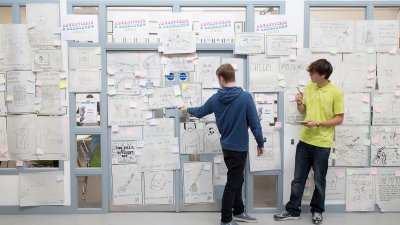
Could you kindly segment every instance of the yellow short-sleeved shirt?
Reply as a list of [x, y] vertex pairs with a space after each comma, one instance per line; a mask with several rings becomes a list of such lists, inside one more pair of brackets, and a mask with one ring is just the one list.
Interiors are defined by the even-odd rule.
[[[336, 115], [344, 113], [344, 98], [343, 93], [340, 89], [336, 87], [330, 82], [330, 83], [323, 87], [319, 89], [316, 83], [312, 83], [308, 84], [304, 92], [303, 97], [303, 103], [306, 107], [306, 112], [305, 121], [311, 120], [320, 121], [325, 121], [331, 119]], [[334, 126], [328, 127], [318, 127], [308, 128], [303, 126], [300, 140], [311, 145], [322, 147], [330, 148], [332, 146], [334, 134]]]

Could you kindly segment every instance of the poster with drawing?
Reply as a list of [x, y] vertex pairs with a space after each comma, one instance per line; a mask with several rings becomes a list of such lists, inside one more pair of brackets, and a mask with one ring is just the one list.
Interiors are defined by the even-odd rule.
[[8, 71], [7, 74], [7, 87], [6, 96], [8, 112], [11, 113], [32, 113], [36, 112], [35, 107], [35, 81], [36, 77], [35, 74], [30, 71]]
[[67, 110], [66, 97], [66, 90], [59, 88], [60, 81], [60, 77], [58, 72], [41, 72], [36, 74], [36, 89], [35, 106], [40, 107], [38, 111], [39, 115], [65, 115]]
[[70, 160], [69, 155], [69, 141], [68, 117], [65, 116], [61, 117], [38, 116], [37, 120], [38, 124], [37, 133], [37, 154], [39, 160]]
[[198, 107], [202, 105], [202, 94], [201, 96], [202, 90], [202, 84], [200, 83], [183, 83], [182, 85], [181, 83], [182, 94], [182, 98], [183, 102], [186, 107]]
[[203, 123], [191, 122], [180, 123], [180, 153], [183, 154], [199, 154], [204, 153], [204, 148], [203, 131], [204, 125]]
[[296, 60], [292, 60], [290, 56], [282, 56], [280, 61], [278, 78], [280, 82], [284, 81], [286, 89], [295, 89], [298, 87], [304, 89], [309, 81], [309, 74], [307, 71], [308, 66], [311, 61], [311, 53], [309, 49], [298, 49], [297, 56]]
[[259, 33], [246, 32], [244, 33], [235, 33], [234, 54], [241, 54], [246, 55], [261, 54], [265, 53], [265, 34]]
[[140, 77], [135, 76], [133, 73], [116, 73], [116, 74], [108, 76], [107, 82], [108, 93], [114, 92], [115, 94], [132, 95], [137, 95], [141, 94], [140, 89]]
[[345, 117], [343, 123], [343, 124], [350, 125], [369, 125], [370, 123], [371, 110], [370, 101], [370, 93], [351, 93], [347, 92], [345, 93], [344, 94], [344, 111]]
[[[296, 49], [292, 48], [293, 45], [297, 44], [297, 36], [295, 35], [267, 35], [266, 38], [266, 49], [265, 51], [266, 55], [271, 56], [288, 56], [292, 54], [296, 55]], [[302, 57], [297, 57], [300, 58]]]
[[[194, 72], [195, 70], [195, 64], [197, 61], [197, 54], [187, 54], [183, 55], [162, 55], [161, 60], [161, 64], [164, 65], [165, 69], [168, 72]], [[202, 80], [198, 80], [198, 82], [202, 82]], [[162, 74], [165, 75], [169, 75], [167, 74]]]
[[32, 52], [32, 71], [46, 71], [50, 70], [55, 71], [60, 71], [63, 69], [62, 64], [62, 53], [61, 49], [33, 49]]
[[150, 29], [149, 24], [149, 17], [147, 14], [143, 13], [127, 12], [123, 12], [119, 11], [118, 13], [113, 13], [112, 20], [112, 28], [113, 34], [112, 34], [114, 38], [131, 38], [138, 37], [145, 38], [149, 37], [149, 33]]
[[143, 172], [147, 172], [157, 170], [175, 170], [180, 169], [180, 165], [179, 148], [178, 138], [166, 138], [162, 139], [154, 139], [144, 140], [144, 146], [137, 155], [137, 163], [139, 167], [139, 171]]
[[10, 155], [8, 150], [7, 135], [6, 117], [0, 117], [0, 161], [6, 161], [10, 160]]
[[355, 42], [354, 21], [348, 20], [339, 20], [335, 21], [321, 20], [310, 20], [310, 41], [309, 45], [311, 50], [317, 52], [355, 52]]
[[221, 64], [223, 64], [227, 63], [231, 64], [235, 71], [235, 80], [236, 86], [244, 88], [245, 86], [244, 81], [245, 79], [244, 74], [244, 58], [221, 58]]
[[337, 126], [335, 129], [335, 139], [333, 148], [332, 148], [329, 160], [329, 166], [357, 166], [361, 167], [364, 166], [368, 166], [368, 157], [370, 141], [369, 138], [369, 130], [368, 125], [360, 126], [349, 126], [344, 125], [342, 126]]
[[256, 106], [258, 116], [262, 125], [265, 124], [272, 124], [275, 122], [275, 118], [277, 114], [277, 108], [278, 110], [277, 101], [277, 94], [273, 93], [254, 93], [254, 99]]
[[80, 70], [82, 71], [69, 71], [69, 91], [72, 92], [100, 92], [101, 88], [101, 71], [84, 71]]
[[69, 50], [69, 70], [92, 70], [96, 71], [101, 69], [101, 48], [99, 47], [70, 47]]
[[225, 163], [223, 158], [223, 154], [215, 154], [214, 157], [214, 185], [217, 186], [223, 186], [226, 184], [227, 180], [227, 174], [228, 170]]
[[384, 53], [377, 53], [377, 65], [376, 69], [377, 73], [378, 89], [381, 90], [387, 91], [388, 90], [397, 90], [399, 89], [400, 77], [397, 72], [400, 70], [400, 64], [394, 62], [398, 62], [400, 59], [400, 51], [396, 51], [398, 52], [394, 54]]
[[[203, 104], [213, 95], [219, 91], [216, 89], [203, 89], [202, 92], [202, 100]], [[200, 121], [213, 122], [216, 120], [215, 117], [214, 113], [207, 115], [201, 118]]]
[[62, 40], [67, 41], [69, 40], [87, 42], [98, 42], [98, 16], [96, 15], [69, 14], [68, 14], [63, 17], [61, 25], [61, 30]]
[[400, 146], [399, 148], [400, 140], [400, 126], [371, 126], [371, 166], [381, 166], [379, 167], [388, 166], [400, 166]]
[[281, 169], [280, 143], [280, 139], [279, 130], [277, 130], [272, 127], [267, 126], [263, 126], [262, 128], [264, 140], [264, 145], [265, 153], [261, 156], [257, 156], [257, 143], [254, 138], [253, 134], [249, 131], [249, 153], [250, 171], [253, 172], [258, 171], [277, 170]]
[[214, 202], [214, 194], [213, 175], [213, 171], [212, 162], [197, 162], [193, 163], [183, 163], [183, 189], [184, 201], [183, 199], [184, 204], [212, 203]]
[[346, 185], [346, 211], [374, 211], [375, 195], [375, 190], [374, 177], [371, 173], [371, 168], [347, 168]]
[[142, 96], [133, 96], [115, 95], [108, 97], [108, 125], [130, 126], [135, 125], [144, 125], [148, 117], [149, 113], [150, 113], [148, 103], [144, 101], [146, 99]]
[[144, 187], [145, 191], [144, 198], [144, 204], [147, 205], [166, 205], [164, 204], [172, 205], [175, 203], [174, 198], [175, 198], [174, 191], [175, 190], [174, 185], [174, 176], [173, 171], [154, 171], [150, 172], [144, 172]]
[[383, 212], [398, 212], [399, 210], [398, 206], [400, 205], [400, 188], [399, 190], [400, 182], [400, 176], [397, 175], [400, 173], [400, 171], [398, 168], [379, 168], [376, 179], [376, 202], [382, 213]]
[[343, 82], [340, 88], [344, 91], [352, 92], [359, 91], [357, 92], [366, 91], [370, 91], [375, 89], [376, 77], [376, 57], [374, 54], [362, 53], [350, 53], [348, 54], [343, 54]]
[[55, 171], [53, 172], [46, 172], [24, 173], [19, 173], [19, 206], [23, 207], [32, 206], [55, 205], [64, 205], [64, 175], [62, 171]]
[[8, 148], [10, 155], [12, 159], [25, 160], [29, 160], [36, 159], [37, 145], [37, 135], [36, 137], [37, 129], [37, 116], [33, 114], [27, 115], [8, 115], [7, 120], [7, 138]]
[[113, 205], [143, 205], [143, 196], [144, 194], [142, 188], [142, 174], [138, 170], [136, 165], [112, 165], [112, 191]]
[[143, 127], [141, 126], [128, 126], [124, 127], [120, 127], [118, 128], [118, 132], [111, 132], [111, 140], [114, 141], [123, 141], [130, 140], [135, 141], [142, 140], [143, 138]]
[[155, 118], [157, 119], [152, 119], [147, 123], [151, 123], [143, 126], [143, 140], [152, 139], [167, 138], [171, 138], [175, 137], [175, 118]]
[[187, 31], [187, 32], [182, 31], [180, 32], [168, 32], [164, 34], [162, 44], [163, 54], [178, 54], [191, 53], [195, 53], [196, 51], [196, 38], [195, 34], [191, 31]]
[[222, 148], [220, 142], [221, 135], [219, 132], [217, 127], [215, 123], [205, 123], [203, 128], [204, 148], [204, 152], [207, 153], [220, 153], [222, 152]]
[[111, 145], [112, 164], [133, 164], [137, 163], [137, 149], [139, 149], [140, 145], [137, 141], [113, 141], [112, 140]]
[[197, 61], [197, 81], [202, 83], [202, 87], [205, 88], [218, 88], [220, 87], [216, 73], [217, 68], [220, 66], [220, 57], [213, 57], [209, 56], [211, 57], [199, 57]]
[[326, 191], [325, 196], [326, 200], [345, 200], [346, 187], [345, 168], [338, 168], [330, 167], [327, 172], [326, 179]]
[[393, 125], [400, 124], [400, 98], [393, 92], [384, 92], [380, 91], [378, 92], [374, 92], [373, 95], [373, 116], [372, 125]]
[[28, 39], [26, 24], [0, 24], [0, 51], [3, 56], [3, 61], [0, 65], [3, 64], [2, 68], [0, 68], [0, 71], [23, 70], [31, 70], [32, 68], [31, 48]]
[[181, 91], [178, 85], [174, 87], [170, 87], [156, 88], [155, 87], [153, 93], [149, 95], [149, 105], [150, 109], [170, 108], [174, 108], [182, 105], [183, 104], [181, 95]]
[[249, 91], [254, 92], [261, 92], [277, 90], [280, 88], [284, 88], [285, 84], [284, 79], [283, 82], [278, 80], [279, 68], [280, 62], [280, 58], [266, 58], [265, 55], [255, 55], [253, 56], [249, 56]]
[[398, 49], [399, 25], [399, 20], [360, 20], [355, 22], [356, 30], [356, 48], [358, 52], [365, 52], [369, 51], [376, 52], [388, 52], [392, 49]]
[[299, 93], [298, 92], [294, 92], [286, 91], [285, 94], [285, 122], [288, 123], [294, 123], [300, 121], [304, 121], [304, 119], [305, 115], [300, 114], [297, 109], [297, 104], [295, 100], [295, 96]]
[[53, 46], [56, 44], [56, 40], [60, 40], [60, 21], [59, 4], [26, 4], [26, 24], [28, 29], [28, 33], [29, 41], [31, 46], [39, 47], [44, 46]]

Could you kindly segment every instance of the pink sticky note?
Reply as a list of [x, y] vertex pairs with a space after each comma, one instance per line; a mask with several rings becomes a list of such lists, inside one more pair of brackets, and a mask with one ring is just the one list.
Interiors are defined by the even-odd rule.
[[396, 170], [398, 171], [395, 171], [395, 176], [398, 177], [400, 176], [400, 170]]
[[42, 81], [40, 80], [36, 80], [36, 84], [37, 86], [41, 86], [42, 85]]
[[68, 78], [67, 77], [67, 73], [65, 72], [61, 72], [59, 75], [61, 80], [62, 79]]
[[292, 46], [290, 47], [294, 48], [298, 48], [299, 46], [298, 42], [292, 42]]
[[396, 130], [396, 134], [400, 134], [400, 128], [397, 128]]
[[346, 206], [346, 210], [348, 211], [352, 211], [353, 208], [351, 203], [347, 203]]
[[272, 95], [266, 95], [266, 101], [273, 101], [274, 100], [274, 96]]
[[375, 65], [372, 64], [368, 66], [368, 71], [371, 72], [375, 71]]
[[375, 73], [373, 72], [369, 72], [367, 78], [368, 80], [376, 78], [375, 77]]
[[61, 106], [63, 107], [67, 107], [68, 105], [67, 101], [66, 100], [62, 100], [60, 103]]
[[23, 165], [23, 161], [19, 160], [16, 160], [16, 166], [18, 167], [22, 167]]
[[379, 141], [378, 137], [374, 136], [372, 137], [371, 138], [371, 143], [374, 145], [379, 143]]
[[277, 121], [275, 124], [274, 128], [276, 129], [280, 129], [282, 127], [281, 122]]
[[118, 158], [112, 158], [112, 164], [118, 164]]
[[372, 175], [376, 175], [377, 173], [377, 169], [375, 168], [370, 168], [370, 174]]
[[396, 54], [397, 50], [397, 47], [391, 47], [393, 48], [389, 49], [389, 53], [392, 54]]
[[132, 84], [131, 83], [127, 83], [124, 85], [125, 89], [131, 89], [132, 88]]
[[400, 97], [400, 91], [395, 91], [395, 95], [396, 97]]
[[382, 112], [382, 108], [378, 106], [374, 106], [374, 112], [381, 113]]
[[366, 84], [366, 86], [371, 88], [374, 87], [374, 80], [368, 80]]
[[68, 121], [69, 123], [68, 118], [63, 118], [62, 121], [63, 126], [64, 125], [68, 125]]
[[364, 95], [363, 98], [362, 102], [363, 101], [365, 103], [369, 103], [370, 101], [370, 97], [368, 95]]
[[336, 173], [337, 178], [341, 178], [345, 177], [345, 175], [344, 171], [340, 171]]
[[289, 58], [291, 61], [295, 61], [297, 57], [295, 54], [290, 54]]
[[289, 97], [289, 101], [295, 101], [295, 96], [297, 95], [293, 94], [291, 94], [287, 97]]

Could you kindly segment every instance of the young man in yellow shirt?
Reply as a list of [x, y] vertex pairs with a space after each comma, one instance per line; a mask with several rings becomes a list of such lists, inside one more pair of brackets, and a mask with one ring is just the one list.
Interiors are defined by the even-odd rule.
[[328, 80], [333, 70], [332, 65], [325, 59], [319, 59], [310, 64], [307, 70], [309, 73], [312, 83], [308, 84], [304, 92], [296, 95], [297, 110], [302, 114], [305, 114], [305, 122], [301, 132], [301, 137], [296, 149], [294, 178], [291, 184], [291, 191], [290, 200], [286, 205], [286, 210], [281, 213], [274, 215], [274, 219], [279, 221], [300, 219], [300, 215], [301, 211], [300, 207], [306, 181], [311, 167], [314, 171], [315, 189], [310, 203], [312, 215], [312, 220], [314, 224], [319, 224], [323, 221], [322, 214], [324, 212], [326, 181], [326, 176], [328, 168], [328, 160], [334, 136], [334, 126], [342, 124], [344, 117], [344, 105], [343, 92]]

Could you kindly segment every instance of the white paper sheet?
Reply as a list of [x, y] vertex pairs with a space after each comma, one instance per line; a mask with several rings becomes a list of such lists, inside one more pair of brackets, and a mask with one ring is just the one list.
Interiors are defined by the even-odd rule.
[[8, 151], [7, 136], [6, 117], [0, 117], [0, 161], [6, 161], [10, 160], [10, 155]]
[[173, 171], [154, 171], [152, 172], [148, 172], [144, 173], [145, 187], [145, 204], [147, 205], [151, 204], [158, 205], [167, 204], [171, 205], [174, 204], [174, 180]]
[[383, 91], [392, 90], [398, 90], [399, 88], [400, 80], [400, 76], [398, 76], [398, 71], [400, 71], [400, 63], [395, 63], [400, 61], [400, 51], [396, 51], [398, 52], [396, 54], [382, 53], [378, 53], [377, 56], [377, 69], [378, 89]]
[[400, 130], [400, 126], [371, 126], [371, 166], [400, 166], [400, 146], [399, 148], [400, 140], [400, 135], [399, 137]]
[[355, 168], [349, 169], [348, 167], [347, 171], [346, 182], [346, 211], [374, 211], [375, 195], [375, 183], [373, 175], [370, 174], [371, 168]]
[[183, 83], [182, 85], [181, 83], [182, 95], [182, 99], [186, 107], [198, 107], [202, 105], [202, 94], [201, 96], [202, 90], [202, 84], [200, 83]]
[[138, 170], [136, 165], [112, 165], [112, 186], [113, 194], [112, 193], [113, 200], [113, 205], [139, 205], [143, 204], [143, 196], [144, 194], [142, 188], [142, 174]]
[[203, 130], [204, 144], [204, 149], [205, 153], [220, 153], [222, 152], [222, 148], [220, 142], [221, 135], [218, 130], [217, 125], [214, 123], [205, 123], [204, 126]]
[[7, 126], [8, 148], [12, 159], [25, 160], [29, 160], [36, 159], [37, 145], [37, 139], [36, 135], [37, 131], [37, 116], [32, 114], [27, 115], [9, 115], [7, 118]]
[[373, 65], [374, 68], [376, 64], [376, 57], [374, 54], [362, 53], [351, 53], [349, 54], [343, 54], [343, 86], [339, 88], [345, 91], [370, 91], [375, 89], [376, 78], [375, 73], [376, 75], [376, 70], [370, 71], [369, 66]]
[[49, 71], [47, 70], [56, 71], [60, 71], [63, 69], [62, 64], [62, 54], [61, 49], [33, 49], [32, 54], [32, 70], [35, 71]]
[[139, 149], [137, 141], [112, 141], [111, 143], [111, 147], [112, 163], [115, 164], [133, 164], [137, 162], [137, 149]]
[[[271, 90], [278, 90], [280, 84], [278, 79], [279, 69], [280, 58], [266, 58], [265, 55], [256, 55], [254, 56], [249, 56], [249, 90], [252, 92], [263, 92]], [[279, 88], [284, 88], [284, 81], [282, 86]]]
[[[292, 54], [296, 55], [296, 49], [292, 48], [293, 45], [297, 43], [297, 36], [293, 35], [267, 35], [266, 38], [266, 49], [265, 51], [267, 56], [288, 56]], [[300, 58], [302, 57], [297, 57]]]
[[61, 28], [62, 40], [86, 41], [93, 42], [98, 42], [98, 16], [96, 15], [69, 14], [68, 14], [63, 17]]
[[150, 139], [167, 138], [171, 138], [175, 137], [175, 118], [159, 118], [155, 119], [149, 120], [147, 125], [143, 126], [143, 139], [145, 140]]
[[245, 32], [247, 33], [236, 33], [235, 36], [234, 54], [246, 54], [250, 55], [255, 54], [260, 54], [265, 53], [265, 34], [259, 33], [250, 33]]
[[210, 203], [214, 202], [214, 194], [213, 175], [213, 171], [212, 162], [197, 162], [193, 163], [183, 163], [183, 170], [184, 204]]
[[188, 122], [186, 123], [181, 123], [180, 128], [180, 146], [181, 154], [199, 154], [204, 153], [203, 129], [204, 125], [201, 123]]
[[101, 72], [99, 71], [85, 71], [81, 70], [79, 71], [69, 71], [69, 91], [72, 92], [100, 92], [101, 86]]
[[137, 37], [148, 38], [150, 29], [149, 24], [149, 17], [146, 13], [124, 12], [113, 12], [113, 38], [130, 38]]
[[8, 99], [7, 103], [8, 113], [32, 113], [36, 112], [34, 107], [35, 103], [35, 74], [30, 71], [8, 71], [7, 74], [7, 90], [6, 99]]
[[396, 96], [396, 93], [390, 92], [383, 92], [379, 91], [381, 92], [374, 92], [373, 95], [373, 119], [372, 124], [375, 125], [391, 125], [400, 124], [400, 98]]
[[[144, 102], [144, 96], [131, 96], [115, 95], [113, 96], [109, 96], [108, 105], [108, 125], [130, 126], [135, 125], [144, 125], [147, 119], [146, 114], [150, 111], [148, 111], [148, 103]], [[131, 107], [132, 103], [136, 104], [135, 107]]]
[[31, 50], [28, 39], [27, 29], [26, 24], [18, 24], [6, 25], [2, 24], [0, 27], [0, 53], [2, 53], [4, 58], [2, 64], [4, 65], [0, 70], [2, 69], [6, 71], [15, 70], [32, 70]]
[[69, 155], [69, 135], [68, 117], [59, 117], [39, 116], [37, 120], [38, 121], [37, 136], [37, 147], [43, 150], [43, 154], [38, 154], [38, 160], [70, 160]]
[[118, 132], [112, 132], [111, 135], [111, 140], [115, 141], [138, 140], [142, 140], [143, 138], [143, 127], [141, 126], [130, 126], [128, 127], [120, 127], [118, 128]]
[[398, 206], [400, 205], [400, 187], [399, 189], [400, 181], [400, 176], [395, 176], [396, 172], [399, 173], [400, 169], [398, 168], [386, 168], [384, 169], [382, 168], [378, 170], [376, 181], [376, 202], [378, 205], [382, 212], [395, 212], [400, 210]]
[[[66, 95], [66, 90], [59, 87], [60, 81], [60, 77], [58, 72], [43, 72], [35, 74], [37, 75], [36, 83], [41, 85], [36, 85], [36, 97], [34, 104], [38, 105], [40, 106], [39, 115], [65, 115], [67, 110]], [[36, 102], [36, 99], [41, 100]], [[62, 103], [65, 102], [65, 105]]]
[[195, 53], [196, 51], [196, 43], [195, 34], [191, 31], [187, 32], [168, 32], [164, 34], [163, 41], [163, 46], [162, 44], [164, 54], [176, 54], [191, 53]]
[[356, 29], [357, 51], [362, 52], [370, 51], [369, 48], [373, 49], [374, 52], [387, 52], [393, 48], [398, 48], [399, 26], [399, 20], [369, 20], [371, 21], [363, 20], [355, 22]]
[[277, 116], [277, 111], [278, 107], [276, 101], [277, 103], [277, 94], [263, 93], [255, 93], [254, 95], [254, 99], [256, 106], [258, 116], [262, 125], [265, 124], [265, 125], [270, 124], [274, 124], [275, 120]]
[[[149, 105], [150, 109], [170, 108], [174, 108], [179, 106], [182, 105], [178, 103], [183, 103], [181, 95], [177, 95], [174, 89], [174, 87], [165, 87], [163, 88], [155, 88], [153, 94], [149, 94]], [[180, 89], [178, 85], [177, 87]]]
[[173, 170], [180, 169], [180, 165], [179, 148], [178, 138], [171, 138], [167, 139], [162, 139], [144, 140], [143, 154], [138, 156], [137, 160], [140, 172], [147, 172], [157, 170]]
[[220, 65], [220, 57], [213, 57], [209, 56], [211, 57], [200, 57], [197, 61], [197, 80], [198, 82], [202, 82], [202, 87], [205, 88], [218, 88], [220, 87], [217, 76], [216, 75], [216, 71]]
[[69, 70], [100, 70], [101, 68], [101, 48], [97, 47], [70, 47], [69, 50]]
[[343, 124], [354, 125], [369, 125], [370, 123], [370, 117], [371, 109], [369, 100], [370, 98], [370, 93], [350, 93], [346, 92], [345, 94], [344, 92], [344, 115], [345, 113]]
[[266, 126], [262, 127], [264, 140], [264, 148], [265, 152], [263, 156], [257, 157], [257, 144], [251, 132], [249, 132], [250, 143], [249, 146], [249, 154], [250, 170], [251, 172], [260, 171], [273, 170], [277, 170], [281, 169], [280, 145], [279, 134], [279, 130], [276, 130], [272, 127]]

